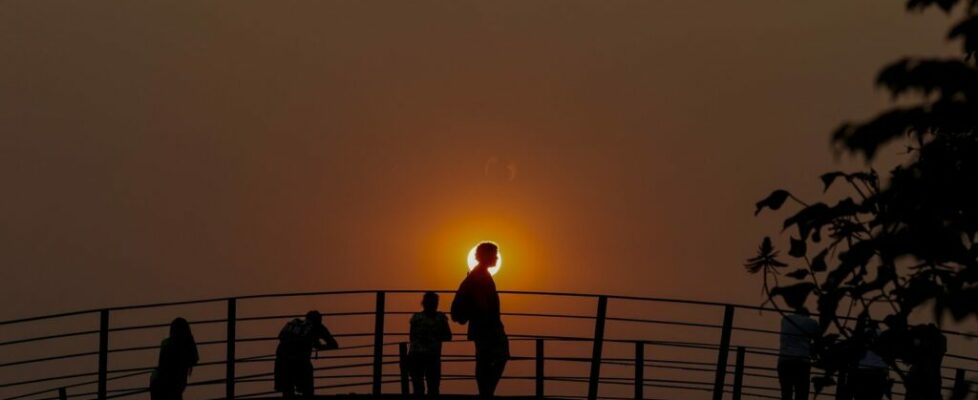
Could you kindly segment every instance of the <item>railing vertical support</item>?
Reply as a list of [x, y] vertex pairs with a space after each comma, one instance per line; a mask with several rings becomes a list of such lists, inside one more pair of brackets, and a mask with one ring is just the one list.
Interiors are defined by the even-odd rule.
[[600, 375], [600, 371], [604, 333], [608, 296], [599, 296], [595, 324], [591, 363], [588, 392], [588, 400], [594, 400], [597, 398]]
[[382, 391], [383, 350], [385, 305], [385, 291], [378, 291], [376, 295], [375, 320], [373, 359], [373, 373], [372, 392], [373, 396], [380, 396]]
[[544, 397], [544, 343], [543, 339], [536, 339], [536, 350], [535, 354], [536, 358], [535, 367], [535, 394], [536, 398], [541, 399]]
[[410, 395], [409, 375], [408, 352], [407, 343], [403, 342], [398, 344], [398, 349], [400, 372], [400, 380], [401, 394], [406, 397]]
[[634, 400], [640, 400], [644, 399], [644, 380], [645, 358], [645, 343], [641, 341], [635, 341], [635, 356], [634, 363], [635, 361], [634, 380]]
[[735, 308], [731, 305], [726, 305], [724, 311], [724, 317], [720, 343], [717, 359], [713, 392], [713, 400], [722, 400], [723, 396], [726, 376], [726, 370], [729, 350], [729, 346]]
[[109, 310], [101, 310], [100, 315], [99, 347], [98, 360], [98, 373], [97, 400], [105, 400], [107, 397], [107, 372], [108, 356], [109, 322]]
[[745, 348], [739, 345], [737, 348], [734, 380], [733, 385], [733, 400], [740, 400], [742, 395], [742, 388], [745, 363]]
[[236, 350], [236, 298], [228, 298], [227, 303], [226, 332], [226, 372], [225, 383], [226, 399], [235, 399], [235, 381], [236, 377], [235, 372]]
[[62, 387], [58, 389], [59, 396], [59, 400], [67, 400], [67, 393], [66, 388]]

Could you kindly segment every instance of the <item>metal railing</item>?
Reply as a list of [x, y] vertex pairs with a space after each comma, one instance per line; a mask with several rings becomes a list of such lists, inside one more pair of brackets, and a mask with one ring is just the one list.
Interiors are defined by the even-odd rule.
[[[369, 290], [270, 294], [117, 307], [0, 321], [0, 376], [21, 375], [0, 381], [0, 397], [9, 400], [103, 399], [146, 397], [158, 347], [144, 341], [161, 339], [170, 319], [190, 313], [202, 358], [189, 387], [202, 388], [197, 397], [224, 398], [254, 398], [275, 395], [271, 390], [274, 337], [282, 323], [301, 314], [281, 314], [283, 300], [293, 312], [303, 305], [324, 305], [311, 297], [329, 300], [324, 317], [342, 345], [341, 351], [326, 352], [316, 360], [317, 391], [327, 393], [408, 394], [409, 386], [405, 365], [407, 332], [389, 328], [388, 319], [406, 317], [413, 313], [402, 304], [415, 304], [422, 290]], [[688, 398], [779, 399], [776, 368], [778, 330], [775, 310], [761, 307], [663, 298], [547, 292], [503, 291], [503, 317], [516, 349], [503, 380], [522, 384], [514, 394], [548, 397], [599, 399]], [[950, 353], [945, 357], [945, 390], [965, 383], [969, 374], [978, 374], [978, 358], [973, 354]], [[473, 381], [470, 364], [474, 361], [471, 349], [444, 352], [445, 383]], [[60, 341], [75, 350], [77, 342], [95, 338], [95, 347], [44, 355]], [[98, 329], [62, 330], [63, 325], [82, 326], [89, 322]], [[153, 323], [123, 323], [132, 316], [152, 319]], [[951, 339], [970, 339], [973, 335], [946, 331]], [[670, 308], [677, 317], [652, 317], [648, 314], [670, 314], [662, 310]], [[902, 397], [899, 381], [893, 390], [894, 398]], [[250, 308], [278, 311], [241, 312]], [[758, 320], [737, 324], [737, 318]], [[271, 335], [246, 335], [250, 332], [264, 332]], [[843, 396], [832, 389], [827, 396]], [[463, 391], [474, 393], [474, 383]], [[333, 311], [351, 305], [357, 309]], [[44, 326], [55, 332], [40, 332]], [[372, 309], [361, 308], [372, 302]], [[577, 372], [583, 364], [588, 370]], [[400, 302], [390, 300], [400, 295]]]

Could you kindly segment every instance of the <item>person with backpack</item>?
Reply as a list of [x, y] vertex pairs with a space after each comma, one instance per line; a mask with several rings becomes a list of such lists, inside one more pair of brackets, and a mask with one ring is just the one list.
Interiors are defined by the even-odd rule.
[[169, 336], [161, 342], [157, 368], [153, 370], [150, 380], [150, 395], [152, 400], [181, 400], [193, 367], [199, 362], [199, 357], [196, 344], [187, 320], [183, 318], [176, 318], [170, 323]]
[[414, 314], [410, 320], [410, 345], [408, 357], [408, 364], [414, 391], [415, 397], [423, 397], [426, 393], [425, 383], [427, 382], [427, 395], [434, 397], [439, 395], [439, 390], [441, 371], [441, 356], [442, 342], [451, 341], [452, 335], [446, 315], [438, 311], [439, 297], [435, 292], [425, 292], [422, 301], [423, 311]]
[[501, 320], [499, 296], [489, 268], [496, 265], [498, 258], [498, 246], [491, 242], [482, 242], [476, 248], [477, 264], [459, 286], [451, 307], [451, 318], [462, 325], [468, 323], [468, 339], [475, 343], [476, 369], [475, 373], [480, 398], [491, 399], [502, 376], [507, 362], [510, 357], [508, 338]]
[[290, 321], [283, 327], [278, 336], [279, 342], [276, 351], [276, 356], [274, 368], [274, 384], [275, 390], [282, 393], [284, 398], [291, 398], [295, 396], [296, 392], [301, 393], [303, 397], [310, 398], [314, 397], [313, 368], [311, 360], [313, 349], [320, 350], [338, 349], [338, 344], [322, 321], [322, 316], [317, 310], [307, 312], [305, 320], [296, 318]]

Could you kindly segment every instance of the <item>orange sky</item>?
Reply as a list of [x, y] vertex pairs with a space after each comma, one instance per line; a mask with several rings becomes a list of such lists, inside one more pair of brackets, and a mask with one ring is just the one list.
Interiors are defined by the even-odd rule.
[[501, 289], [601, 292], [760, 303], [759, 281], [740, 267], [763, 235], [777, 233], [781, 215], [753, 218], [753, 202], [781, 185], [812, 197], [821, 189], [817, 174], [839, 166], [828, 149], [828, 133], [844, 119], [868, 117], [887, 100], [871, 84], [878, 68], [903, 55], [947, 54], [955, 49], [942, 42], [949, 19], [939, 14], [909, 15], [895, 1], [532, 1], [98, 2], [9, 0], [0, 2], [0, 210], [1, 319], [72, 309], [179, 299], [281, 291], [374, 288], [453, 288], [464, 275], [466, 251], [481, 238], [499, 242], [507, 264], [496, 280]]

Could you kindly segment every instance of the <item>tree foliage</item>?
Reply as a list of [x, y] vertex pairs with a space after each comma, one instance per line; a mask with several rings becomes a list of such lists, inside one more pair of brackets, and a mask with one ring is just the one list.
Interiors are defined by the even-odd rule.
[[[814, 296], [822, 331], [815, 359], [827, 373], [816, 381], [816, 389], [832, 382], [832, 374], [852, 361], [854, 352], [844, 350], [864, 342], [862, 324], [869, 320], [887, 320], [890, 331], [910, 330], [906, 316], [922, 307], [931, 307], [935, 323], [948, 314], [957, 320], [978, 315], [978, 141], [978, 0], [907, 0], [908, 10], [936, 8], [949, 13], [959, 12], [964, 16], [950, 28], [948, 39], [962, 42], [962, 57], [954, 59], [902, 59], [883, 67], [876, 82], [902, 104], [862, 122], [842, 124], [831, 136], [837, 151], [863, 156], [870, 164], [884, 146], [905, 145], [907, 152], [903, 162], [883, 177], [873, 170], [851, 172], [833, 171], [820, 176], [824, 191], [844, 184], [842, 200], [805, 202], [780, 188], [756, 204], [755, 215], [766, 209], [779, 210], [790, 200], [798, 206], [784, 221], [782, 232], [790, 236], [789, 260], [782, 260], [769, 239], [765, 237], [757, 256], [747, 261], [747, 271], [764, 274], [764, 289], [770, 299]], [[877, 348], [887, 360], [902, 359], [897, 349]]]

